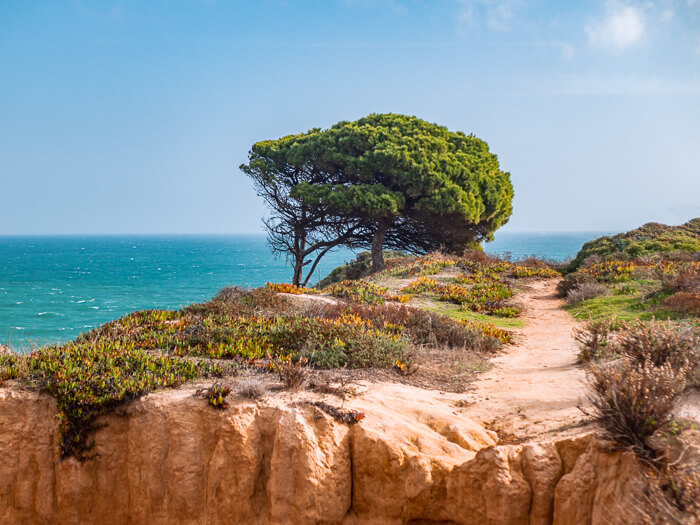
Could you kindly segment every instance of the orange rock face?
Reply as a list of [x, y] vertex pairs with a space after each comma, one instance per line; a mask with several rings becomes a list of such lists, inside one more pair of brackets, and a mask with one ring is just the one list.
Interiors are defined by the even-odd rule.
[[95, 458], [81, 463], [72, 458], [61, 461], [57, 453], [57, 423], [54, 399], [34, 393], [0, 388], [0, 523], [149, 523], [332, 524], [439, 523], [480, 524], [611, 523], [611, 512], [621, 512], [634, 498], [635, 461], [630, 455], [605, 453], [591, 437], [521, 446], [495, 446], [494, 434], [427, 399], [408, 404], [395, 390], [352, 402], [367, 415], [361, 424], [348, 426], [305, 404], [233, 402], [227, 411], [214, 410], [191, 389], [152, 394], [129, 404], [121, 414], [106, 417], [96, 436]]

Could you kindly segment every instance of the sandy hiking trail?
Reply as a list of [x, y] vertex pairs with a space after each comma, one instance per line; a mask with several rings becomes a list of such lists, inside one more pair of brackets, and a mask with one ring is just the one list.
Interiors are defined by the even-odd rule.
[[468, 406], [464, 413], [498, 432], [504, 441], [521, 441], [551, 433], [562, 433], [585, 422], [587, 418], [576, 406], [587, 406], [584, 382], [585, 376], [583, 369], [576, 362], [578, 348], [573, 338], [572, 331], [576, 323], [562, 307], [563, 301], [555, 295], [556, 279], [530, 282], [528, 289], [518, 294], [517, 300], [523, 307], [524, 327], [516, 332], [516, 343], [505, 347], [503, 353], [492, 360], [493, 368], [479, 377], [467, 398]]

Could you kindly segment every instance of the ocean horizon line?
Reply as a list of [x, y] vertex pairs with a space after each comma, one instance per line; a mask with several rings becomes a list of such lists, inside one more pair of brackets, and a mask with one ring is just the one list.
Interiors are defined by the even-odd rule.
[[[262, 232], [218, 233], [205, 232], [201, 233], [111, 233], [30, 233], [8, 234], [0, 233], [0, 238], [33, 238], [64, 237], [68, 238], [83, 237], [217, 237], [248, 236], [265, 237], [267, 233]], [[586, 234], [590, 233], [603, 234], [613, 234], [619, 230], [608, 229], [610, 230], [587, 229], [589, 230], [512, 230], [496, 232], [502, 234]]]

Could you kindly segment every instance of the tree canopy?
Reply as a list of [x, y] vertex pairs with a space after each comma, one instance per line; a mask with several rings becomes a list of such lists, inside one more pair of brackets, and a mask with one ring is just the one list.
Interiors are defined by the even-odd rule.
[[[304, 134], [285, 137], [276, 141], [267, 141], [253, 145], [249, 164], [241, 167], [249, 176], [264, 166], [265, 178], [255, 177], [259, 192], [265, 196], [265, 187], [285, 181], [286, 199], [309, 214], [329, 223], [312, 233], [329, 243], [342, 238], [341, 244], [372, 249], [374, 270], [383, 269], [382, 249], [391, 248], [420, 254], [441, 247], [451, 251], [460, 251], [482, 240], [490, 240], [495, 230], [508, 221], [513, 193], [509, 174], [501, 171], [496, 157], [482, 140], [417, 118], [395, 114], [374, 114], [353, 122], [341, 122], [326, 130], [314, 129]], [[303, 175], [290, 178], [290, 171]], [[275, 212], [277, 205], [266, 198]]]

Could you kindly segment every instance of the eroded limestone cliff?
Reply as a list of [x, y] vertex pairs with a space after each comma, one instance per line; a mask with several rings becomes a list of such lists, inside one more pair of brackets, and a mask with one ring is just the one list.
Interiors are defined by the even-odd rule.
[[229, 410], [215, 411], [194, 388], [152, 394], [126, 405], [121, 413], [107, 416], [96, 436], [95, 458], [81, 463], [73, 459], [60, 460], [56, 449], [57, 425], [55, 403], [51, 397], [15, 389], [0, 389], [0, 523], [241, 523], [346, 523], [572, 524], [577, 523], [625, 523], [625, 512], [639, 499], [638, 466], [632, 455], [607, 452], [589, 435], [536, 444], [497, 446], [494, 434], [458, 414], [439, 394], [395, 385], [373, 386], [367, 393], [347, 403], [367, 415], [360, 424], [349, 426], [287, 394], [274, 395], [260, 402], [234, 400]]

